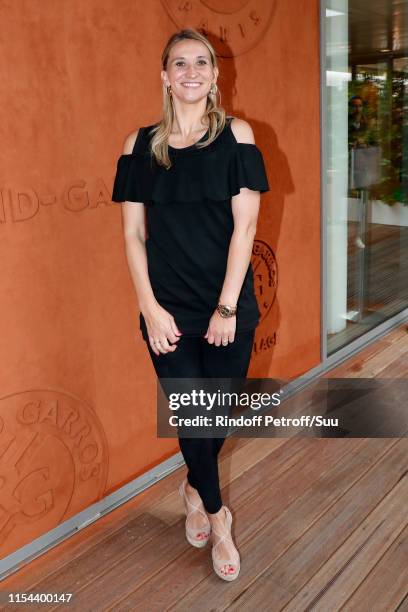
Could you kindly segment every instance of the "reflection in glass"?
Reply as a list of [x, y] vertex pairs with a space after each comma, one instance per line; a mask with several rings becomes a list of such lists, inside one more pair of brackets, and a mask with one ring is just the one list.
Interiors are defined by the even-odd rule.
[[327, 294], [328, 354], [332, 353], [395, 314], [408, 307], [408, 209], [407, 170], [408, 50], [408, 3], [391, 3], [386, 0], [378, 0], [374, 3], [364, 0], [333, 0], [326, 3], [326, 46], [327, 84], [325, 118], [327, 127], [325, 135], [327, 156]]

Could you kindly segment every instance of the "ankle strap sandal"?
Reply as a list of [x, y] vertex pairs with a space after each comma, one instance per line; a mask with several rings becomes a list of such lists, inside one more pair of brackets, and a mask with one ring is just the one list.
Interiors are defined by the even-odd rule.
[[[219, 537], [218, 541], [213, 545], [212, 554], [213, 567], [216, 574], [222, 579], [228, 581], [235, 580], [238, 576], [240, 569], [240, 555], [236, 549], [229, 558], [223, 558], [217, 557], [216, 552], [218, 546], [225, 541], [230, 541], [235, 546], [231, 536], [232, 514], [227, 506], [222, 506], [225, 513], [227, 528], [229, 533], [222, 534], [218, 532], [212, 526], [212, 532]], [[222, 573], [221, 570], [225, 565], [229, 565], [233, 566], [235, 571], [233, 573], [227, 574]]]
[[[186, 513], [185, 529], [186, 533], [186, 538], [191, 545], [198, 548], [204, 547], [208, 542], [211, 531], [211, 524], [202, 504], [202, 507], [194, 505], [188, 498], [185, 489], [187, 483], [187, 479], [184, 479], [179, 488], [179, 493], [184, 501]], [[198, 512], [205, 516], [207, 524], [205, 526], [197, 528], [189, 527], [188, 524], [190, 518], [194, 512]], [[202, 538], [197, 537], [200, 534], [205, 534]]]

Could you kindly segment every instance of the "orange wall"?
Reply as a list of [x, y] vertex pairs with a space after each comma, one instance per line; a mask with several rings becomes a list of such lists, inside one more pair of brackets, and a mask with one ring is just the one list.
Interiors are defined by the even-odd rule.
[[[58, 2], [54, 0], [16, 0], [0, 4], [3, 36], [0, 41], [2, 135], [0, 188], [1, 252], [3, 289], [0, 300], [0, 390], [0, 557], [11, 552], [178, 451], [177, 441], [155, 439], [155, 375], [139, 331], [137, 304], [125, 258], [120, 207], [109, 201], [117, 159], [126, 133], [158, 120], [161, 106], [160, 55], [167, 38], [179, 27], [207, 25], [220, 56], [222, 102], [227, 111], [250, 121], [266, 162], [272, 191], [262, 196], [262, 208], [253, 259], [257, 290], [263, 318], [257, 333], [249, 376], [295, 377], [320, 362], [320, 257], [318, 0], [216, 1], [190, 4], [192, 12], [179, 11], [177, 1], [97, 0]], [[228, 38], [223, 44], [213, 36], [221, 32]]]

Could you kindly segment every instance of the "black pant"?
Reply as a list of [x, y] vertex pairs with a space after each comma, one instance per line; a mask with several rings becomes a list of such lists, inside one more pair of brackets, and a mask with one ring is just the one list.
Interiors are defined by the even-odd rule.
[[[255, 330], [236, 333], [234, 341], [226, 346], [215, 346], [202, 337], [180, 337], [177, 343], [177, 349], [173, 352], [157, 355], [153, 352], [148, 341], [146, 343], [158, 378], [245, 378], [248, 370], [254, 338]], [[203, 501], [204, 506], [207, 512], [212, 513], [218, 512], [222, 506], [218, 469], [218, 454], [226, 438], [186, 438], [178, 437], [181, 451], [188, 469], [187, 479], [191, 486], [197, 489]]]

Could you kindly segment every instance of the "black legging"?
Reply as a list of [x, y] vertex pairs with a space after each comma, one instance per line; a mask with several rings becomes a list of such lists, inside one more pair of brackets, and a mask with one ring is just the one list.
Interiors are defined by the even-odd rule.
[[[155, 355], [147, 341], [146, 343], [158, 378], [245, 378], [248, 370], [254, 338], [255, 330], [236, 333], [234, 341], [226, 346], [215, 346], [202, 337], [180, 337], [176, 351], [164, 354]], [[191, 486], [197, 489], [202, 499], [206, 511], [210, 513], [217, 513], [222, 506], [218, 469], [218, 454], [226, 438], [186, 438], [178, 437], [181, 451], [188, 469], [187, 478]]]

